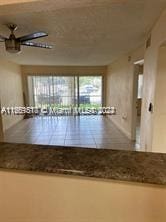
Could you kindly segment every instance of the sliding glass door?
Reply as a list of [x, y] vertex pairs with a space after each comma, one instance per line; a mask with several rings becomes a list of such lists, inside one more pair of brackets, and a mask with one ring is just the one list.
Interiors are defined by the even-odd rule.
[[71, 77], [51, 76], [30, 76], [28, 80], [29, 88], [33, 89], [28, 91], [31, 98], [31, 105], [33, 104], [34, 106], [42, 108], [55, 107], [62, 107], [62, 108], [70, 106], [74, 106], [75, 100], [75, 77], [69, 76]]
[[80, 76], [79, 79], [79, 107], [98, 108], [102, 106], [102, 77], [100, 76]]
[[90, 108], [92, 107], [96, 108], [102, 106], [102, 76], [29, 76], [28, 79], [29, 97], [29, 101], [30, 105], [40, 108], [48, 108], [52, 107], [52, 108], [56, 107], [63, 108], [75, 107], [86, 108], [86, 107]]

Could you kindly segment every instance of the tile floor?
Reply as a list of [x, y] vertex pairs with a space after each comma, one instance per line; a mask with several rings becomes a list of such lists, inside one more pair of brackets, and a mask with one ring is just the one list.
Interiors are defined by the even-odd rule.
[[99, 116], [73, 116], [69, 117], [65, 116], [66, 117], [37, 117], [25, 120], [23, 120], [5, 132], [5, 142], [24, 143], [55, 145], [68, 146], [72, 146], [94, 148], [116, 149], [131, 150], [135, 150], [135, 144], [131, 141], [119, 130], [116, 127], [107, 117]]

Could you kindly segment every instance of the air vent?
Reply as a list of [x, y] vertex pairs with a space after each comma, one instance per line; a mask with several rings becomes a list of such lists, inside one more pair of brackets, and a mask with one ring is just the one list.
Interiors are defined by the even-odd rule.
[[151, 45], [151, 35], [150, 35], [146, 42], [146, 49], [150, 47]]

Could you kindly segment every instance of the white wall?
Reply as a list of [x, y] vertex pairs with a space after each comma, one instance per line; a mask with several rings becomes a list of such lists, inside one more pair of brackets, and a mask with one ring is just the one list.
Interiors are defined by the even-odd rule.
[[[133, 105], [134, 77], [135, 73], [134, 68], [134, 62], [143, 59], [144, 53], [143, 48], [139, 48], [139, 49], [129, 54], [125, 55], [110, 65], [108, 66], [107, 75], [107, 106], [114, 106], [117, 110], [117, 114], [116, 116], [112, 116], [110, 117], [113, 122], [131, 139], [132, 137], [132, 127], [133, 109]], [[131, 56], [131, 61], [127, 61], [129, 56]]]
[[166, 222], [166, 188], [164, 187], [139, 184], [97, 180], [75, 177], [52, 176], [47, 174], [43, 175], [5, 172], [0, 171], [0, 221], [5, 222], [134, 222]]
[[[23, 96], [22, 85], [21, 70], [20, 66], [8, 61], [4, 60], [1, 59], [0, 64], [0, 97], [1, 107], [19, 106], [23, 106]], [[3, 130], [5, 130], [9, 128], [23, 118], [21, 117], [23, 116], [13, 116], [15, 115], [9, 116], [3, 115], [2, 118], [3, 126]]]

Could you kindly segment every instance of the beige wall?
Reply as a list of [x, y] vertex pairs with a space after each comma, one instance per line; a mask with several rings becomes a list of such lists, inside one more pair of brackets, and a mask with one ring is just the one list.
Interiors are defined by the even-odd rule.
[[[151, 35], [151, 45], [146, 51], [145, 55], [144, 72], [144, 77], [143, 98], [142, 117], [141, 138], [141, 146], [146, 148], [146, 150], [151, 151], [161, 151], [158, 143], [157, 145], [155, 141], [152, 140], [156, 140], [155, 137], [156, 130], [154, 130], [156, 127], [154, 121], [155, 112], [156, 108], [155, 95], [155, 90], [157, 86], [156, 81], [158, 73], [157, 69], [158, 65], [158, 61], [159, 49], [162, 43], [166, 41], [166, 31], [165, 27], [166, 21], [166, 10], [165, 10], [157, 22], [152, 30]], [[149, 113], [148, 108], [150, 103], [153, 103], [154, 107], [154, 113]], [[163, 99], [165, 99], [165, 95], [163, 95]], [[161, 134], [163, 131], [163, 129], [161, 129]], [[164, 134], [163, 141], [165, 137], [165, 135]], [[165, 125], [166, 127], [166, 123], [165, 121]]]
[[31, 75], [40, 74], [46, 74], [50, 75], [51, 74], [66, 75], [71, 74], [69, 75], [76, 74], [84, 75], [98, 74], [105, 74], [106, 70], [106, 66], [22, 66], [22, 73], [25, 74]]
[[124, 183], [109, 181], [93, 180], [84, 178], [55, 176], [47, 175], [42, 175], [5, 172], [1, 171], [0, 176], [0, 221], [5, 222], [134, 222], [166, 222], [166, 189], [165, 187], [128, 183]]
[[153, 146], [153, 151], [160, 152], [166, 152], [166, 46], [162, 46], [159, 51], [158, 64], [156, 80], [155, 97], [155, 107], [154, 114], [154, 121], [153, 126], [154, 124], [153, 133], [153, 141], [152, 148]]
[[[134, 62], [143, 59], [144, 55], [144, 52], [143, 47], [130, 54], [126, 55], [125, 55], [110, 65], [108, 66], [107, 75], [107, 106], [112, 106], [116, 107], [117, 111], [117, 115], [116, 116], [112, 116], [110, 117], [113, 122], [130, 138], [132, 138], [132, 134], [133, 104], [133, 97], [134, 85], [135, 71]], [[129, 56], [131, 56], [131, 61], [127, 61]]]
[[[166, 149], [161, 148], [161, 141], [163, 141], [163, 147], [165, 143], [165, 130], [164, 124], [161, 128], [158, 124], [163, 122], [166, 126], [166, 120], [164, 116], [160, 117], [156, 115], [159, 98], [157, 95], [157, 88], [162, 87], [162, 83], [157, 82], [158, 80], [158, 71], [159, 51], [160, 47], [166, 40], [166, 31], [165, 27], [166, 21], [166, 9], [157, 21], [149, 34], [147, 36], [147, 40], [151, 33], [151, 43], [150, 47], [145, 50], [145, 53], [142, 49], [143, 54], [139, 54], [144, 58], [144, 73], [143, 96], [142, 106], [141, 129], [141, 148], [142, 150], [158, 152], [166, 152]], [[140, 57], [139, 55], [135, 57], [133, 53], [131, 53], [132, 60], [129, 64], [127, 60], [128, 54], [115, 62], [108, 67], [108, 74], [107, 97], [107, 105], [113, 105], [117, 107], [118, 111], [118, 115], [114, 117], [111, 117], [116, 124], [120, 128], [130, 137], [132, 132], [131, 121], [132, 104], [133, 72], [133, 61]], [[154, 106], [154, 111], [152, 114], [148, 109], [151, 102]], [[165, 78], [163, 74], [161, 78]], [[123, 118], [123, 116], [126, 117], [128, 118]], [[164, 100], [164, 93], [163, 98]], [[160, 101], [161, 103], [161, 96]]]
[[[23, 104], [23, 100], [22, 85], [21, 71], [20, 66], [8, 61], [4, 60], [1, 59], [0, 64], [0, 97], [1, 107], [20, 106], [24, 105]], [[22, 116], [4, 116], [3, 114], [2, 119], [3, 125], [3, 129], [5, 130], [9, 128], [14, 124], [18, 122], [18, 121], [22, 119]]]
[[3, 141], [4, 137], [3, 127], [2, 120], [2, 116], [0, 112], [0, 142]]

